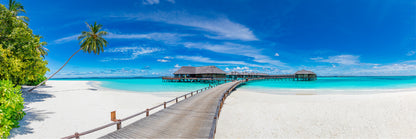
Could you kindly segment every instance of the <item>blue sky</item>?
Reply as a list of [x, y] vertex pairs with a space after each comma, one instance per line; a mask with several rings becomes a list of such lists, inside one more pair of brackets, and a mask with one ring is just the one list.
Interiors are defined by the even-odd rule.
[[[116, 2], [112, 0], [74, 0], [68, 1], [46, 0], [20, 0], [27, 12], [26, 16], [31, 19], [29, 24], [35, 33], [44, 36], [44, 41], [48, 42], [49, 55], [47, 57], [51, 71], [56, 71], [79, 47], [76, 37], [82, 31], [87, 30], [85, 22], [93, 23], [95, 21], [103, 25], [104, 30], [110, 33], [106, 38], [109, 44], [104, 53], [98, 55], [82, 53], [77, 54], [70, 62], [56, 77], [137, 76], [161, 76], [170, 75], [181, 66], [198, 66], [215, 65], [226, 71], [236, 71], [263, 72], [271, 74], [287, 74], [303, 69], [312, 70], [320, 75], [416, 75], [416, 2], [412, 0], [316, 0], [273, 0], [267, 1], [249, 0], [121, 0]], [[2, 4], [7, 4], [8, 0], [0, 0]]]

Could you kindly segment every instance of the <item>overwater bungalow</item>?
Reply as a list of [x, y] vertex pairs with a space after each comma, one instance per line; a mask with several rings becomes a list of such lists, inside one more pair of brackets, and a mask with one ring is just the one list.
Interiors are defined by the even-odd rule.
[[295, 80], [304, 81], [310, 81], [317, 80], [317, 76], [314, 72], [305, 70], [303, 69], [304, 70], [297, 71], [295, 74]]

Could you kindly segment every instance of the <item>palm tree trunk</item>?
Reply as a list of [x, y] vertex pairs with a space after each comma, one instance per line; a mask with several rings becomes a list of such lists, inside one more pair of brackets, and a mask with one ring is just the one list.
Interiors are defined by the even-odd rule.
[[72, 57], [76, 54], [81, 50], [83, 49], [81, 48], [73, 54], [66, 62], [60, 69], [57, 70], [59, 71], [57, 71], [45, 80], [36, 86], [32, 88], [29, 90], [27, 91], [31, 92], [32, 91], [43, 84], [51, 78], [56, 74], [64, 67], [65, 67]]

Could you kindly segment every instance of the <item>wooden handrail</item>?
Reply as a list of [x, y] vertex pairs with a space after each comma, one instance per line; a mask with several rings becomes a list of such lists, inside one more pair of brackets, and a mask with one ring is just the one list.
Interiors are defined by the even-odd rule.
[[215, 136], [217, 123], [218, 123], [219, 116], [224, 103], [227, 97], [228, 96], [229, 96], [232, 91], [241, 84], [246, 82], [249, 81], [265, 79], [269, 79], [267, 78], [256, 78], [254, 79], [242, 80], [239, 81], [225, 91], [224, 92], [219, 100], [217, 104], [217, 108], [214, 116], [212, 125], [209, 136], [209, 139], [213, 139]]
[[[199, 89], [196, 91], [193, 91], [184, 95], [177, 97], [171, 100], [167, 101], [163, 103], [145, 110], [127, 117], [102, 126], [86, 131], [79, 133], [77, 132], [73, 135], [68, 136], [61, 138], [64, 139], [78, 138], [83, 135], [89, 134], [96, 131], [101, 130], [103, 129], [111, 126], [120, 124], [121, 126], [121, 122], [125, 121], [140, 115], [146, 113], [150, 112], [150, 111], [159, 107], [164, 106], [165, 109], [167, 104], [174, 101], [175, 101], [180, 98], [184, 97], [188, 95], [193, 93], [196, 92], [195, 94], [191, 96], [191, 97], [202, 92], [203, 90], [204, 89], [205, 90], [218, 86], [220, 84], [213, 84], [208, 87], [203, 88], [203, 89]], [[201, 90], [201, 91], [198, 92], [198, 90]]]

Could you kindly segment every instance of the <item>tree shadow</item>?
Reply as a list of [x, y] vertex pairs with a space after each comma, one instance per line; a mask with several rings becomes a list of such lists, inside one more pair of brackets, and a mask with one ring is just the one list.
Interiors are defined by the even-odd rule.
[[[22, 87], [22, 96], [24, 99], [24, 111], [26, 114], [23, 118], [23, 119], [19, 121], [19, 126], [21, 126], [17, 128], [13, 128], [10, 132], [10, 134], [9, 138], [13, 138], [17, 135], [24, 135], [33, 133], [33, 128], [29, 127], [30, 123], [34, 121], [44, 121], [47, 117], [48, 119], [48, 115], [53, 114], [53, 112], [48, 112], [45, 110], [39, 110], [34, 108], [30, 108], [28, 105], [31, 103], [38, 102], [42, 102], [46, 100], [48, 98], [53, 98], [54, 96], [50, 94], [45, 94], [44, 91], [35, 90], [31, 92], [26, 91], [31, 88], [29, 87]], [[40, 88], [52, 88], [49, 86], [43, 86]]]

